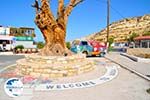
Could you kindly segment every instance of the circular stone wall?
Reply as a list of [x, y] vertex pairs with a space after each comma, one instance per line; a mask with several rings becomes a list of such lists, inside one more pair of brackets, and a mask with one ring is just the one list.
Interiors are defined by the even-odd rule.
[[95, 66], [94, 62], [87, 59], [85, 55], [81, 54], [80, 55], [78, 54], [79, 55], [75, 55], [64, 57], [52, 56], [46, 57], [45, 55], [45, 57], [37, 55], [29, 55], [24, 58], [26, 59], [22, 59], [17, 61], [17, 65], [19, 72], [20, 75], [29, 75], [35, 77], [52, 78], [59, 78], [63, 77], [74, 76], [79, 74], [88, 72], [93, 70]]

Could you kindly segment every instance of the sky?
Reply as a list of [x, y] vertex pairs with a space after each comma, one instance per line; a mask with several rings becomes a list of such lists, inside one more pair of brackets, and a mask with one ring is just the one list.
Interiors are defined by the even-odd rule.
[[[106, 0], [84, 0], [84, 2], [83, 2], [74, 8], [69, 18], [67, 26], [67, 35], [66, 40], [69, 41], [86, 36], [90, 34], [98, 32], [104, 28], [106, 27], [107, 11], [107, 5]], [[35, 40], [38, 41], [43, 41], [43, 38], [42, 34], [35, 24], [34, 22], [35, 14], [35, 9], [30, 6], [34, 3], [34, 0], [0, 0], [0, 25], [4, 26], [23, 27], [31, 27], [35, 28], [36, 37]], [[113, 22], [120, 20], [124, 18], [128, 18], [137, 16], [141, 16], [146, 14], [150, 14], [150, 0], [109, 0], [111, 1], [110, 18], [110, 23]], [[51, 0], [51, 6], [52, 12], [56, 15], [58, 0]], [[65, 0], [66, 5], [67, 4], [69, 0]]]

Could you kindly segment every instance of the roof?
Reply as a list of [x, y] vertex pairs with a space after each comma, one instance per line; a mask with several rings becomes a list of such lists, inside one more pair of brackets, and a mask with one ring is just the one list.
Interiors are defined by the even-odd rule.
[[34, 30], [34, 28], [30, 27], [9, 27], [12, 29], [27, 29]]
[[150, 40], [150, 36], [140, 36], [135, 38], [133, 39], [135, 40]]
[[30, 29], [34, 30], [34, 28], [30, 27], [20, 27], [20, 29]]

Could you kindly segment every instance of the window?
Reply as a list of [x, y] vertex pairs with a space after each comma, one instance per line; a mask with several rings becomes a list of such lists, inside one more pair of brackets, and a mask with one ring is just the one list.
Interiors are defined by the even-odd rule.
[[87, 45], [89, 44], [85, 41], [83, 41], [82, 40], [81, 45]]
[[24, 34], [24, 30], [22, 30], [22, 34]]
[[150, 39], [149, 41], [149, 49], [150, 47]]
[[7, 43], [5, 44], [10, 44], [10, 41], [8, 40], [0, 40], [0, 44]]
[[148, 48], [148, 42], [144, 41], [143, 43], [142, 41], [142, 48]]

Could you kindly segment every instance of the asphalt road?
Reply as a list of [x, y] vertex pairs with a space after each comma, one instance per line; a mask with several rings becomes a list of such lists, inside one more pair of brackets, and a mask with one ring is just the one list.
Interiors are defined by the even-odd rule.
[[18, 59], [24, 58], [24, 56], [22, 55], [0, 55], [0, 70], [7, 66], [14, 64], [15, 64]]

